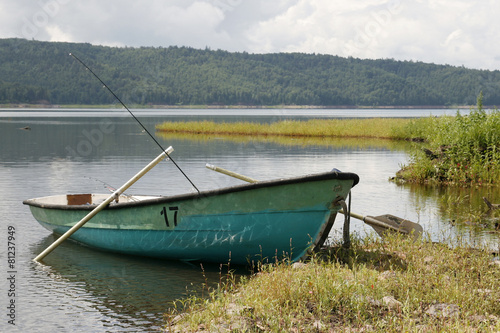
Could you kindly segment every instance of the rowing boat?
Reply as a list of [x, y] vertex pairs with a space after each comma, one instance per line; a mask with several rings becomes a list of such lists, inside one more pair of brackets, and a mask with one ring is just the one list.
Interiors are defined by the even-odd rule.
[[[355, 174], [335, 171], [298, 177], [257, 182], [213, 190], [170, 196], [120, 195], [83, 226], [71, 235], [72, 240], [97, 249], [125, 254], [188, 261], [246, 264], [256, 261], [270, 261], [285, 259], [296, 261], [307, 256], [311, 250], [322, 245], [329, 233], [337, 212], [341, 209], [340, 200], [345, 200], [352, 187], [358, 183], [359, 177]], [[64, 194], [24, 200], [24, 204], [28, 205], [34, 217], [43, 227], [56, 234], [62, 235], [107, 198], [110, 194]]]

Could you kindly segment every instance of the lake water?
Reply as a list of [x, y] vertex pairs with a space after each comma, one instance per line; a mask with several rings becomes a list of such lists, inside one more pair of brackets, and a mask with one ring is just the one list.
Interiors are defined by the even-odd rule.
[[[159, 149], [125, 110], [42, 110], [0, 110], [0, 204], [2, 215], [0, 242], [4, 248], [0, 253], [1, 309], [0, 332], [64, 332], [75, 331], [94, 332], [159, 331], [164, 323], [163, 314], [172, 305], [172, 301], [201, 290], [204, 283], [213, 284], [219, 282], [228, 269], [217, 265], [205, 265], [203, 270], [197, 265], [104, 253], [66, 241], [45, 259], [45, 265], [33, 263], [32, 259], [54, 241], [54, 237], [38, 224], [21, 201], [29, 198], [66, 193], [106, 192], [103, 182], [117, 188], [160, 153]], [[420, 223], [433, 240], [464, 238], [473, 246], [486, 245], [495, 251], [499, 248], [499, 236], [488, 229], [465, 223], [454, 223], [454, 210], [464, 206], [483, 211], [482, 195], [494, 202], [500, 202], [499, 188], [455, 190], [417, 186], [400, 186], [388, 181], [408, 159], [408, 144], [377, 140], [263, 140], [255, 138], [226, 138], [218, 136], [169, 136], [156, 134], [157, 139], [164, 147], [173, 146], [175, 150], [172, 156], [198, 189], [203, 190], [240, 184], [239, 180], [218, 174], [205, 168], [206, 163], [214, 164], [257, 179], [273, 179], [326, 171], [335, 168], [356, 173], [360, 176], [360, 183], [352, 190], [352, 212], [375, 216], [388, 213]], [[155, 124], [167, 120], [206, 119], [220, 121], [243, 120], [265, 122], [288, 119], [347, 117], [413, 117], [456, 113], [451, 110], [255, 110], [138, 110], [133, 112], [153, 134]], [[127, 193], [166, 195], [194, 191], [191, 185], [169, 161], [163, 162], [135, 184]], [[9, 267], [6, 252], [9, 229], [15, 238], [16, 257], [14, 267]], [[370, 227], [352, 219], [351, 231], [362, 236], [373, 232]], [[10, 300], [15, 300], [15, 326], [8, 323]], [[330, 236], [333, 241], [341, 238], [341, 223], [337, 222]], [[29, 125], [30, 130], [20, 129]], [[9, 288], [16, 296], [9, 295]]]

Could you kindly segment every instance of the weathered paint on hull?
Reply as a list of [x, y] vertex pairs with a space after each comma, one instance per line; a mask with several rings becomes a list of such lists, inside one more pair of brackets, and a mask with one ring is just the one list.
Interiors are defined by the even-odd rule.
[[[99, 213], [83, 227], [72, 235], [72, 239], [96, 248], [122, 253], [172, 259], [226, 262], [245, 264], [253, 260], [273, 260], [284, 256], [294, 261], [302, 257], [318, 238], [330, 215], [335, 213], [340, 207], [332, 206], [332, 201], [338, 197], [345, 198], [353, 185], [357, 182], [357, 176], [348, 179], [321, 177], [306, 181], [294, 182], [273, 182], [245, 185], [217, 191], [202, 192], [201, 196], [191, 195], [175, 197], [164, 197], [133, 203], [116, 204]], [[63, 209], [56, 205], [46, 205], [34, 204], [28, 200], [33, 215], [44, 227], [58, 234], [62, 234], [89, 212], [92, 206], [73, 206], [69, 209]], [[31, 200], [42, 202], [44, 198]]]

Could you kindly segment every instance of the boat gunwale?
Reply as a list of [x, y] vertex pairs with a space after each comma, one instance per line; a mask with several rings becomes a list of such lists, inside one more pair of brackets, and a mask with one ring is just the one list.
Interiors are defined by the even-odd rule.
[[[120, 202], [110, 205], [105, 209], [116, 209], [145, 206], [147, 205], [165, 203], [175, 201], [181, 201], [205, 198], [219, 195], [269, 187], [293, 184], [298, 184], [311, 181], [334, 180], [353, 180], [352, 189], [359, 181], [359, 175], [349, 172], [338, 172], [332, 171], [327, 172], [296, 177], [263, 181], [247, 184], [238, 185], [217, 189], [202, 191], [198, 193], [187, 193], [169, 196], [159, 196], [138, 201]], [[47, 209], [70, 210], [91, 210], [98, 206], [98, 204], [80, 205], [54, 204], [39, 202], [36, 201], [48, 197], [42, 197], [24, 200], [23, 204], [30, 206]]]

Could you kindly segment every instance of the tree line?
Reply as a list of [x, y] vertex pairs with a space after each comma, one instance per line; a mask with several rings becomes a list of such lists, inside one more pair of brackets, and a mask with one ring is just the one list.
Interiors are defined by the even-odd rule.
[[69, 53], [73, 53], [81, 59], [127, 103], [145, 105], [257, 105], [378, 106], [446, 106], [474, 104], [478, 95], [482, 90], [484, 105], [500, 105], [500, 72], [408, 61], [398, 61], [391, 59], [367, 60], [319, 54], [291, 53], [255, 54], [206, 49], [202, 50], [188, 47], [144, 47], [138, 48], [97, 46], [86, 43], [69, 43], [30, 41], [22, 39], [0, 39], [0, 103], [41, 103], [65, 105], [73, 104], [92, 105], [116, 103], [113, 98]]

